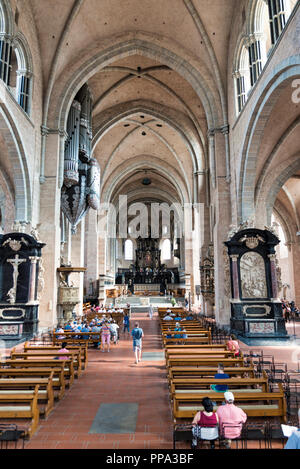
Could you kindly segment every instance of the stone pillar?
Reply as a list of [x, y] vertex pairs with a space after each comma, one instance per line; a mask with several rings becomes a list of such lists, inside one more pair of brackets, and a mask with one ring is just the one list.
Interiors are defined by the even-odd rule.
[[294, 299], [295, 303], [299, 308], [300, 302], [300, 240], [298, 235], [296, 242], [292, 243], [292, 249], [291, 247], [293, 260], [294, 288], [295, 295]]
[[223, 255], [224, 247], [224, 243], [227, 239], [227, 235], [231, 221], [231, 207], [230, 186], [227, 173], [228, 155], [226, 155], [227, 150], [224, 132], [222, 128], [215, 130], [216, 177], [216, 187], [212, 197], [215, 209], [215, 223], [213, 231], [214, 247], [215, 279], [215, 313], [217, 324], [228, 326], [230, 322], [231, 309], [230, 308], [230, 299], [225, 292], [225, 277]]
[[235, 300], [239, 300], [240, 294], [239, 296], [239, 291], [238, 272], [238, 267], [237, 265], [238, 255], [231, 255], [230, 257], [232, 261], [232, 268], [233, 288], [233, 299]]
[[93, 210], [89, 210], [85, 220], [85, 264], [86, 270], [84, 278], [84, 286], [86, 291], [88, 292], [90, 281], [94, 283], [98, 280], [99, 276], [98, 254], [99, 254], [98, 232], [97, 227], [97, 211]]
[[44, 142], [43, 155], [43, 173], [41, 178], [40, 197], [40, 224], [39, 229], [41, 241], [46, 244], [43, 250], [43, 264], [47, 278], [40, 300], [40, 307], [39, 311], [40, 327], [51, 327], [57, 323], [57, 292], [58, 288], [57, 281], [57, 269], [60, 265], [60, 243], [61, 239], [60, 232], [60, 207], [61, 193], [60, 174], [61, 170], [60, 165], [60, 159], [64, 145], [65, 133], [58, 130], [43, 129]]
[[[85, 235], [84, 237], [85, 231], [85, 219], [84, 217], [78, 225], [76, 234], [72, 234], [72, 241], [71, 264], [74, 267], [84, 267], [84, 245]], [[76, 273], [72, 274], [72, 281], [75, 287], [79, 288], [79, 297], [80, 301], [78, 305], [75, 306], [76, 314], [82, 315], [83, 297], [83, 287], [84, 273], [80, 272], [81, 273]]]
[[269, 254], [268, 257], [270, 260], [271, 277], [272, 291], [272, 299], [278, 299], [278, 286], [277, 282], [276, 265], [276, 255], [274, 254]]
[[29, 290], [28, 303], [32, 303], [36, 301], [36, 282], [37, 262], [40, 258], [36, 256], [30, 256], [29, 258], [31, 262], [30, 269], [30, 279]]

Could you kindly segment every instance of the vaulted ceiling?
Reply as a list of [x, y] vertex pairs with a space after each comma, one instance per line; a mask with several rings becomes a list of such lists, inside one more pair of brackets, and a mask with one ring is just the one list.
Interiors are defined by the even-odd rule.
[[[154, 197], [155, 188], [158, 197], [162, 200], [170, 198], [175, 201], [192, 201], [194, 191], [194, 173], [206, 168], [206, 156], [207, 112], [197, 92], [187, 78], [172, 63], [172, 54], [168, 63], [157, 59], [145, 51], [127, 54], [91, 73], [88, 82], [93, 94], [94, 156], [100, 164], [102, 180], [102, 196], [110, 200], [119, 193], [129, 192], [133, 198]], [[151, 42], [165, 48], [168, 43], [174, 44], [182, 53], [183, 59], [192, 60], [198, 68], [215, 94], [220, 97], [226, 88], [227, 66], [227, 50], [232, 19], [238, 0], [226, 0], [226, 9], [223, 0], [53, 0], [30, 0], [33, 11], [40, 48], [45, 89], [58, 77], [81, 57], [88, 56], [117, 38], [124, 38], [127, 34], [148, 35]], [[146, 171], [152, 182], [149, 186], [142, 186], [140, 172]]]

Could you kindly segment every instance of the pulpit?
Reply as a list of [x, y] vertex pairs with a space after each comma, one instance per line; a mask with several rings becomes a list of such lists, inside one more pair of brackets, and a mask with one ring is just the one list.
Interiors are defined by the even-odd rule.
[[39, 299], [43, 281], [42, 275], [43, 271], [41, 253], [42, 249], [45, 245], [32, 236], [22, 232], [14, 232], [0, 236], [0, 279], [1, 283], [0, 304], [0, 339], [8, 340], [15, 340], [25, 337], [30, 337], [38, 331], [38, 317]]
[[62, 306], [63, 310], [63, 318], [59, 321], [65, 323], [72, 319], [72, 314], [75, 307], [81, 300], [79, 294], [79, 288], [74, 286], [70, 284], [69, 278], [70, 274], [74, 273], [78, 273], [85, 272], [86, 268], [82, 267], [62, 266], [56, 270], [60, 273], [60, 283], [58, 293], [58, 304]]

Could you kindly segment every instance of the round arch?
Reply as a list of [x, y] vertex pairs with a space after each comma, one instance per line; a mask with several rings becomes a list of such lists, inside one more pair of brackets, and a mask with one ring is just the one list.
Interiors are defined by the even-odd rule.
[[13, 169], [14, 190], [15, 200], [15, 220], [26, 222], [31, 220], [31, 197], [30, 180], [26, 157], [20, 137], [16, 128], [8, 112], [7, 113], [3, 104], [0, 108], [0, 119], [1, 133], [5, 142]]
[[294, 56], [293, 58], [283, 62], [274, 70], [267, 77], [262, 86], [263, 91], [252, 105], [249, 114], [251, 116], [250, 121], [247, 127], [241, 157], [239, 185], [238, 190], [239, 210], [238, 214], [240, 221], [245, 221], [254, 214], [255, 208], [255, 197], [256, 160], [263, 136], [263, 132], [267, 121], [281, 92], [288, 82], [300, 75], [300, 66], [299, 64], [300, 56]]
[[[133, 55], [139, 54], [153, 59], [169, 66], [187, 80], [198, 95], [204, 107], [209, 128], [219, 127], [222, 123], [222, 108], [217, 87], [212, 87], [213, 81], [207, 66], [203, 66], [203, 70], [199, 71], [199, 58], [191, 57], [189, 52], [167, 38], [145, 33], [129, 33], [119, 38], [107, 38], [104, 48], [100, 45], [101, 51], [93, 51], [87, 60], [86, 54], [77, 61], [66, 68], [57, 79], [50, 101], [50, 105], [48, 113], [48, 126], [64, 129], [70, 104], [77, 92], [84, 83], [99, 70], [119, 59]], [[158, 46], [159, 41], [164, 43], [164, 46]], [[175, 44], [177, 48], [174, 53]]]

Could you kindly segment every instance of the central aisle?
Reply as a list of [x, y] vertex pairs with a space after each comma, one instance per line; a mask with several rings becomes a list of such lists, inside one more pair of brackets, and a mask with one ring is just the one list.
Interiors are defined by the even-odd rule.
[[[103, 353], [99, 350], [89, 349], [89, 363], [79, 379], [75, 381], [71, 389], [66, 391], [65, 397], [55, 405], [55, 409], [46, 420], [41, 420], [38, 431], [25, 446], [30, 449], [172, 449], [172, 422], [166, 375], [166, 370], [157, 316], [151, 320], [144, 314], [132, 314], [130, 326], [132, 330], [136, 319], [144, 331], [145, 337], [143, 343], [143, 361], [136, 366], [134, 359], [131, 336], [125, 336], [121, 330], [119, 345], [111, 347], [110, 353]], [[88, 433], [92, 431], [99, 431], [99, 417], [103, 426], [103, 415], [109, 415], [109, 409], [115, 412], [122, 428], [122, 433]], [[121, 421], [123, 412], [126, 421]]]

